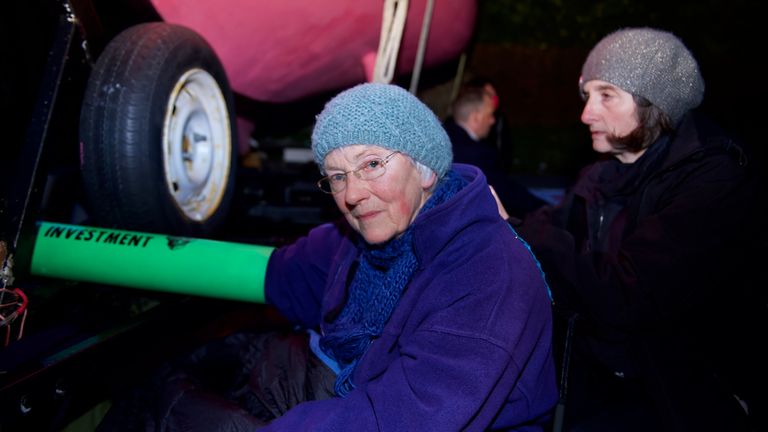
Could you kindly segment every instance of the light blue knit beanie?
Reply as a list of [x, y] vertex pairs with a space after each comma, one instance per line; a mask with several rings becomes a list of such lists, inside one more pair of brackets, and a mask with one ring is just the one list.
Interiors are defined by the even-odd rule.
[[315, 161], [322, 170], [325, 157], [332, 150], [350, 145], [361, 144], [374, 145], [401, 152], [431, 169], [441, 178], [449, 169], [453, 158], [450, 140], [435, 114], [415, 96], [400, 87], [394, 85], [374, 83], [367, 83], [358, 85], [342, 92], [329, 101], [318, 117], [312, 135], [312, 148]]

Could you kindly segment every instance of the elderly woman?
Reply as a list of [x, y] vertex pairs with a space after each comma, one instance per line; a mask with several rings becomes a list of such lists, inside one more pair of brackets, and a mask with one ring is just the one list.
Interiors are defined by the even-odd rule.
[[329, 102], [318, 118], [311, 140], [315, 159], [325, 175], [318, 185], [332, 195], [346, 222], [319, 226], [293, 245], [273, 253], [268, 266], [266, 296], [286, 317], [310, 329], [319, 329], [319, 338], [311, 338], [313, 351], [338, 373], [335, 380], [336, 398], [296, 406], [271, 424], [269, 430], [443, 430], [537, 430], [557, 398], [550, 349], [550, 304], [540, 270], [526, 246], [501, 219], [485, 179], [478, 169], [464, 165], [451, 166], [451, 144], [435, 115], [415, 97], [397, 86], [365, 83], [342, 93]]
[[[273, 253], [268, 263], [265, 287], [266, 300], [290, 320], [309, 332], [269, 338], [232, 337], [217, 349], [208, 348], [204, 369], [214, 369], [213, 352], [235, 352], [250, 371], [247, 379], [227, 379], [236, 383], [224, 392], [228, 402], [194, 390], [188, 379], [160, 412], [172, 414], [161, 423], [171, 430], [241, 430], [266, 422], [269, 431], [377, 431], [540, 430], [557, 398], [551, 347], [551, 311], [547, 288], [534, 257], [500, 216], [484, 176], [476, 167], [452, 164], [451, 144], [435, 115], [415, 97], [397, 86], [363, 83], [332, 98], [318, 118], [312, 137], [313, 154], [324, 175], [317, 185], [333, 197], [345, 220], [317, 227], [302, 239]], [[225, 361], [219, 370], [233, 367]], [[214, 385], [229, 386], [221, 380]]]

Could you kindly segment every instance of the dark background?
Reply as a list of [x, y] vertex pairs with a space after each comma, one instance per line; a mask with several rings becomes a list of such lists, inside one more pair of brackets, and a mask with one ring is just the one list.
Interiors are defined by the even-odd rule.
[[605, 35], [620, 28], [647, 26], [669, 31], [681, 38], [698, 60], [706, 85], [705, 99], [699, 110], [713, 118], [751, 149], [756, 164], [766, 159], [760, 136], [766, 97], [765, 72], [758, 64], [766, 51], [764, 43], [765, 9], [760, 2], [743, 0], [677, 0], [609, 0], [592, 2], [567, 0], [480, 0], [475, 38], [468, 51], [467, 74], [486, 77], [494, 82], [500, 95], [501, 111], [511, 137], [505, 148], [504, 163], [512, 173], [543, 175], [573, 175], [579, 167], [594, 157], [586, 129], [579, 121], [582, 105], [577, 86], [581, 66], [591, 47]]
[[[710, 116], [750, 150], [753, 163], [762, 164], [767, 157], [760, 138], [766, 92], [763, 70], [758, 64], [765, 51], [763, 31], [765, 15], [761, 2], [746, 0], [614, 0], [592, 1], [566, 0], [479, 0], [477, 22], [474, 37], [465, 52], [466, 64], [461, 76], [464, 81], [478, 77], [492, 80], [500, 96], [500, 111], [507, 133], [502, 149], [502, 164], [509, 173], [536, 184], [553, 177], [559, 178], [559, 185], [572, 179], [580, 168], [595, 158], [586, 128], [579, 120], [583, 103], [579, 96], [577, 84], [581, 67], [590, 49], [604, 36], [623, 27], [653, 27], [672, 32], [682, 39], [698, 60], [706, 85], [704, 101], [699, 110]], [[238, 109], [259, 119], [254, 135], [264, 148], [275, 142], [293, 141], [293, 145], [308, 147], [313, 120], [333, 93], [283, 105], [248, 105], [243, 100]], [[422, 71], [418, 94], [442, 119], [446, 117], [460, 62], [456, 61]], [[396, 82], [406, 88], [410, 87], [410, 76], [404, 76]]]

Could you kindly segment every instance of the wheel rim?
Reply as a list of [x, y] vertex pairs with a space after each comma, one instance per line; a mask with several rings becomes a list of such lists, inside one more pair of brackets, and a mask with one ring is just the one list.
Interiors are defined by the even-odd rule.
[[232, 146], [229, 117], [226, 101], [215, 79], [203, 69], [191, 69], [181, 76], [174, 87], [167, 106], [164, 124], [163, 139], [163, 166], [168, 190], [175, 203], [189, 219], [200, 222], [206, 220], [213, 215], [218, 208], [226, 191], [229, 177]]

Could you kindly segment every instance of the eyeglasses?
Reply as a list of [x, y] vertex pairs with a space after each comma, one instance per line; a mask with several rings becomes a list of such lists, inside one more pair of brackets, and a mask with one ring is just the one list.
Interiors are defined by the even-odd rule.
[[367, 160], [355, 169], [345, 172], [332, 174], [322, 178], [317, 182], [317, 186], [324, 192], [330, 194], [338, 193], [344, 190], [347, 184], [347, 175], [352, 174], [358, 179], [368, 181], [381, 177], [386, 171], [386, 166], [392, 157], [400, 152], [396, 151], [383, 158], [376, 158]]

